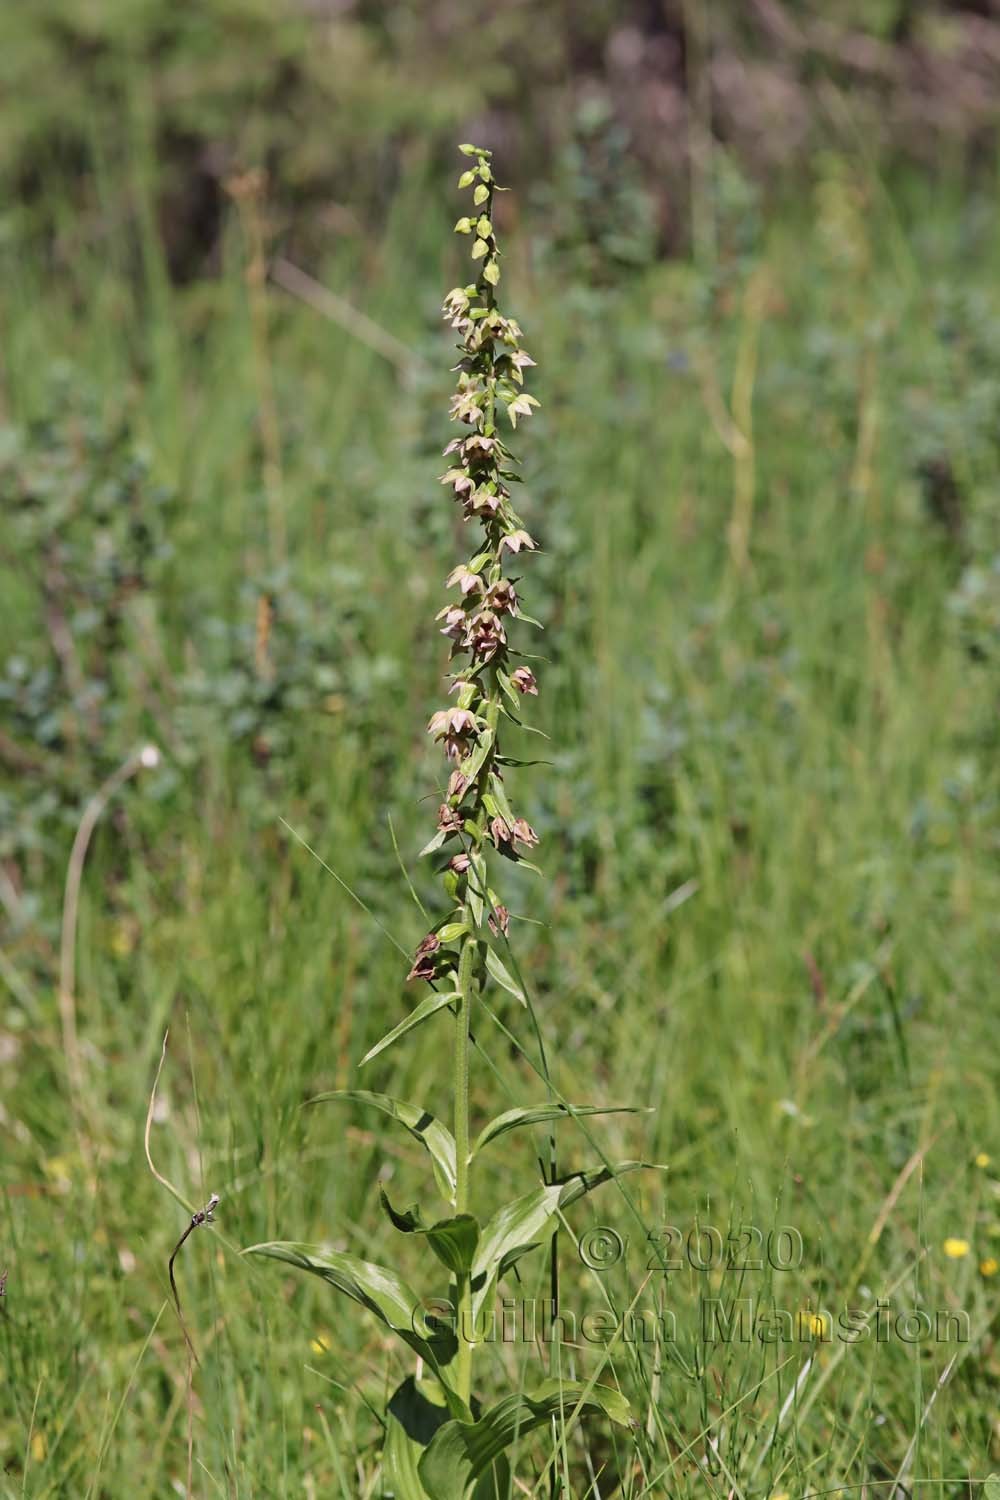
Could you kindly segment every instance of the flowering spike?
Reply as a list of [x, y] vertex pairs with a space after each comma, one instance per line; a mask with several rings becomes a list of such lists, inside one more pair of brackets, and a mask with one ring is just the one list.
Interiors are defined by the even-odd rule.
[[[452, 643], [452, 687], [460, 708], [436, 711], [428, 728], [454, 766], [438, 819], [438, 834], [425, 851], [435, 853], [441, 841], [461, 841], [461, 851], [448, 850], [443, 872], [448, 897], [461, 903], [468, 932], [462, 944], [475, 946], [508, 931], [509, 913], [495, 902], [485, 877], [486, 851], [492, 848], [515, 862], [538, 840], [528, 821], [512, 812], [501, 782], [498, 733], [504, 695], [513, 702], [539, 691], [532, 670], [511, 663], [510, 623], [519, 617], [519, 597], [514, 581], [504, 575], [504, 559], [537, 548], [512, 505], [509, 485], [516, 460], [498, 431], [498, 419], [505, 414], [512, 427], [539, 404], [523, 390], [524, 371], [535, 363], [520, 346], [521, 328], [496, 305], [500, 257], [493, 215], [494, 180], [487, 151], [467, 145], [461, 149], [476, 162], [459, 184], [472, 190], [473, 214], [458, 219], [456, 233], [475, 236], [469, 248], [477, 280], [448, 292], [442, 313], [460, 338], [457, 388], [450, 415], [468, 430], [448, 443], [444, 451], [451, 466], [442, 477], [468, 521], [476, 521], [483, 532], [473, 556], [450, 571], [445, 587], [458, 590], [437, 614], [439, 629]], [[411, 978], [432, 978], [425, 949], [411, 971]]]

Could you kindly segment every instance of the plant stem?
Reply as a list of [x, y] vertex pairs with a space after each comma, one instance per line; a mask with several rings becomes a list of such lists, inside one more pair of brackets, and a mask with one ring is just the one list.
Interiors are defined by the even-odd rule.
[[[456, 1018], [454, 1070], [454, 1134], [456, 1149], [456, 1185], [455, 1208], [457, 1214], [468, 1213], [469, 1189], [469, 1073], [470, 1022], [473, 987], [473, 968], [477, 942], [471, 935], [466, 937], [461, 953], [458, 974], [459, 1003]], [[471, 1322], [471, 1279], [467, 1274], [457, 1279], [456, 1296], [456, 1328], [458, 1344], [456, 1370], [456, 1383], [459, 1396], [468, 1404], [471, 1394], [472, 1331]]]

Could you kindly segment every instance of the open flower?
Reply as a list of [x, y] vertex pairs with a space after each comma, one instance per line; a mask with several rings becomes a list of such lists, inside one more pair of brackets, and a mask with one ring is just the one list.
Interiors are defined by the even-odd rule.
[[477, 516], [491, 518], [499, 512], [502, 501], [499, 495], [484, 488], [479, 488], [473, 490], [465, 496], [464, 509], [467, 518]]
[[489, 833], [497, 849], [508, 848], [512, 845], [513, 837], [512, 829], [505, 819], [499, 816], [494, 816], [489, 825]]
[[515, 842], [522, 844], [527, 847], [532, 847], [537, 845], [539, 841], [537, 834], [524, 818], [519, 817], [515, 821], [512, 832]]
[[513, 553], [517, 553], [523, 550], [537, 550], [537, 544], [525, 530], [517, 529], [506, 534], [501, 541], [501, 547]]
[[456, 640], [461, 638], [466, 626], [466, 615], [463, 609], [454, 605], [444, 607], [436, 616], [436, 620], [444, 620], [445, 624], [441, 630], [441, 634]]
[[537, 682], [531, 670], [523, 666], [518, 668], [512, 673], [511, 680], [516, 689], [523, 694], [538, 695]]
[[489, 606], [498, 613], [516, 613], [518, 600], [514, 585], [508, 579], [502, 579], [489, 590]]
[[455, 568], [449, 575], [446, 581], [446, 587], [452, 587], [458, 585], [463, 595], [468, 595], [475, 592], [482, 592], [484, 587], [482, 579], [464, 564]]
[[460, 758], [466, 751], [469, 739], [478, 729], [478, 722], [475, 716], [466, 709], [452, 708], [438, 711], [432, 715], [428, 725], [428, 732], [432, 734], [436, 741], [443, 740], [446, 753], [450, 758]]
[[469, 855], [463, 852], [452, 856], [447, 867], [457, 874], [463, 874], [467, 872], [471, 864], [471, 859]]
[[495, 653], [498, 649], [506, 644], [506, 637], [502, 624], [496, 616], [489, 611], [483, 611], [471, 617], [462, 644], [480, 658], [487, 658]]

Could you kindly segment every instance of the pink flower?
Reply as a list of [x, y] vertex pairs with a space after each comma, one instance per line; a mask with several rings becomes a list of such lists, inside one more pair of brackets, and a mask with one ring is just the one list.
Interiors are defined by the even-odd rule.
[[471, 864], [471, 857], [466, 853], [461, 853], [453, 856], [449, 861], [449, 868], [457, 874], [463, 874], [467, 872]]
[[518, 691], [524, 694], [538, 695], [537, 681], [532, 671], [526, 667], [521, 666], [512, 673], [511, 680]]
[[488, 916], [488, 924], [495, 937], [500, 931], [506, 936], [509, 931], [510, 914], [505, 906], [499, 904], [495, 907], [494, 913]]
[[516, 818], [512, 832], [514, 841], [529, 847], [537, 845], [539, 841], [536, 833], [524, 818]]
[[490, 835], [495, 845], [499, 849], [504, 846], [511, 844], [513, 836], [511, 828], [501, 816], [495, 816], [491, 821], [489, 827]]
[[464, 508], [466, 516], [481, 515], [495, 516], [501, 508], [501, 497], [484, 489], [477, 489], [467, 495], [464, 502]]
[[468, 786], [468, 778], [462, 773], [456, 770], [451, 773], [447, 787], [447, 794], [449, 798], [462, 799]]
[[467, 710], [458, 708], [452, 708], [435, 712], [428, 725], [428, 732], [432, 734], [436, 740], [443, 740], [446, 753], [450, 758], [457, 759], [463, 755], [467, 747], [467, 738], [478, 730], [478, 722], [475, 716]]
[[466, 596], [474, 592], [482, 592], [484, 587], [482, 580], [477, 574], [471, 571], [464, 565], [460, 565], [451, 572], [446, 581], [446, 587], [459, 586], [463, 595]]
[[501, 542], [501, 547], [506, 549], [513, 553], [517, 553], [522, 550], [537, 550], [537, 544], [525, 530], [518, 529], [504, 536]]
[[466, 627], [466, 615], [464, 610], [458, 606], [450, 605], [442, 609], [435, 617], [438, 620], [444, 619], [446, 623], [440, 633], [452, 639], [460, 639]]

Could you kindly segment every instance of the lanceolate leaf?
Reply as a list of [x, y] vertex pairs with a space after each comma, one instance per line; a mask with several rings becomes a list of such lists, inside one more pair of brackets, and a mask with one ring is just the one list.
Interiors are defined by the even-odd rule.
[[425, 1326], [422, 1304], [408, 1284], [394, 1272], [383, 1267], [325, 1247], [286, 1242], [269, 1242], [250, 1247], [244, 1253], [261, 1255], [284, 1262], [315, 1274], [365, 1307], [394, 1332], [436, 1372], [454, 1413], [460, 1415], [462, 1404], [446, 1385], [439, 1371], [453, 1359], [456, 1346], [455, 1334], [446, 1330], [427, 1337], [415, 1331]]
[[526, 1004], [526, 999], [522, 990], [496, 953], [492, 948], [486, 947], [485, 963], [487, 971], [494, 980], [517, 999], [522, 1004]]
[[627, 1160], [573, 1174], [562, 1182], [562, 1192], [558, 1202], [561, 1209], [566, 1207], [605, 1183], [639, 1169], [666, 1171], [667, 1166], [636, 1160]]
[[401, 1037], [442, 1008], [458, 1001], [460, 997], [455, 992], [449, 993], [433, 993], [420, 1002], [408, 1016], [380, 1040], [362, 1059], [360, 1066], [363, 1066], [389, 1047]]
[[474, 1156], [486, 1146], [510, 1131], [526, 1126], [577, 1116], [589, 1116], [645, 1112], [641, 1107], [621, 1106], [575, 1106], [571, 1109], [559, 1103], [549, 1103], [535, 1107], [511, 1109], [498, 1116], [485, 1127], [475, 1142], [470, 1155]]
[[608, 1181], [650, 1164], [639, 1161], [625, 1161], [578, 1173], [561, 1182], [541, 1187], [509, 1203], [499, 1210], [482, 1229], [472, 1268], [472, 1304], [474, 1327], [479, 1327], [482, 1312], [488, 1305], [500, 1277], [549, 1235], [557, 1209], [564, 1208]]
[[616, 1391], [606, 1387], [548, 1381], [533, 1394], [516, 1394], [503, 1399], [476, 1421], [449, 1420], [433, 1436], [417, 1468], [429, 1500], [461, 1500], [473, 1483], [518, 1437], [548, 1422], [552, 1417], [569, 1416], [579, 1408], [580, 1415], [605, 1417], [622, 1426], [629, 1422], [628, 1402]]
[[426, 1110], [410, 1102], [365, 1090], [337, 1090], [322, 1093], [308, 1102], [313, 1103], [333, 1101], [353, 1102], [373, 1107], [399, 1121], [427, 1150], [431, 1157], [439, 1189], [448, 1202], [454, 1202], [456, 1174], [456, 1151], [454, 1139], [449, 1129]]
[[479, 1327], [479, 1313], [492, 1295], [498, 1278], [544, 1238], [559, 1202], [563, 1187], [557, 1184], [536, 1189], [502, 1207], [482, 1229], [472, 1269], [472, 1305], [474, 1326]]

